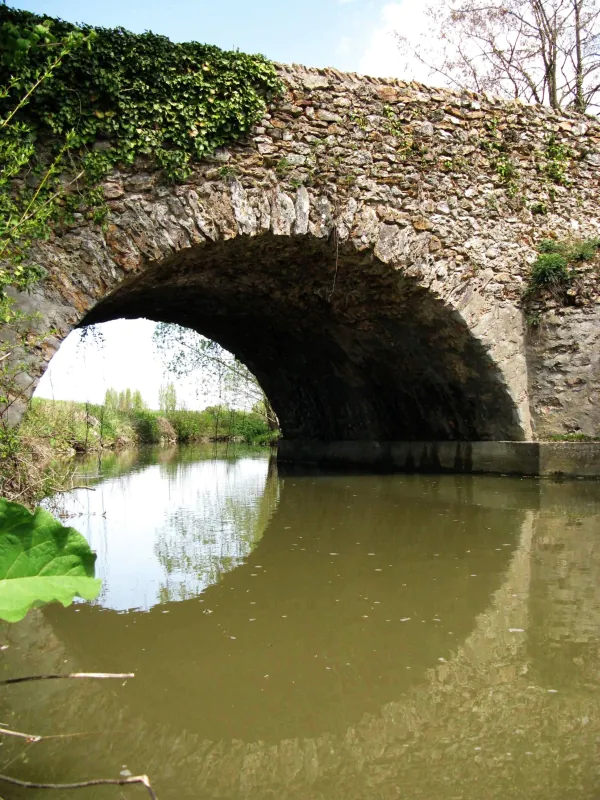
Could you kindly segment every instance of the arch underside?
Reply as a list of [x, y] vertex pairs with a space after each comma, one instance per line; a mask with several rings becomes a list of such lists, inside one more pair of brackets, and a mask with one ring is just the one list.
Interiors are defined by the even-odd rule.
[[80, 323], [84, 325], [116, 319], [142, 317], [186, 326], [220, 343], [234, 354], [256, 375], [279, 417], [284, 438], [330, 441], [371, 440], [480, 440], [523, 439], [517, 412], [498, 368], [458, 314], [411, 278], [378, 260], [371, 252], [308, 237], [262, 235], [211, 243], [187, 249], [129, 279], [99, 303]]

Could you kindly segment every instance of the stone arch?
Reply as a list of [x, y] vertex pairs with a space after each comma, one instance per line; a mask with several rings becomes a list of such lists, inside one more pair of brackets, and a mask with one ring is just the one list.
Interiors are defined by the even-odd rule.
[[[123, 281], [84, 316], [80, 324], [85, 325], [123, 317], [145, 317], [186, 326], [219, 342], [244, 362], [259, 379], [280, 419], [284, 438], [327, 441], [460, 440], [522, 439], [524, 435], [515, 404], [501, 370], [461, 313], [407, 267], [417, 259], [427, 260], [428, 233], [411, 237], [397, 225], [376, 225], [377, 241], [364, 246], [368, 235], [340, 238], [340, 221], [326, 229], [295, 233], [292, 221], [282, 233], [256, 229], [194, 243], [182, 239], [189, 230], [183, 217], [179, 242], [172, 229], [170, 239], [178, 244], [167, 257], [156, 257]], [[118, 232], [131, 249], [138, 233], [133, 225]], [[298, 206], [285, 194], [274, 198], [281, 209]], [[217, 231], [218, 222], [205, 219], [203, 227]], [[234, 184], [229, 188], [234, 200], [243, 190]], [[218, 203], [210, 209], [216, 217], [224, 205]]]
[[[26, 367], [9, 392], [9, 405], [0, 411], [17, 424], [44, 368], [65, 335], [76, 325], [121, 314], [150, 313], [150, 294], [175, 308], [177, 284], [192, 299], [189, 276], [204, 265], [215, 278], [195, 315], [180, 307], [176, 317], [229, 345], [257, 372], [277, 405], [288, 437], [343, 438], [533, 439], [532, 418], [538, 432], [596, 431], [600, 382], [597, 357], [598, 278], [586, 273], [574, 307], [540, 315], [545, 333], [531, 343], [520, 303], [540, 238], [598, 237], [597, 195], [600, 129], [592, 119], [483, 96], [325, 70], [278, 65], [285, 91], [248, 135], [198, 162], [184, 185], [168, 185], [157, 166], [144, 159], [119, 167], [103, 184], [108, 213], [105, 231], [77, 213], [69, 225], [32, 249], [32, 258], [47, 269], [49, 279], [18, 301], [22, 309], [39, 313], [39, 349], [23, 353], [13, 330], [0, 331], [0, 338], [16, 343], [10, 357]], [[569, 188], [548, 185], [548, 136], [558, 139], [573, 156], [568, 163]], [[505, 185], [489, 149], [499, 147], [516, 169], [517, 184]], [[237, 334], [214, 309], [220, 305], [249, 335]], [[236, 305], [235, 286], [252, 302], [243, 314]], [[259, 354], [250, 334], [265, 350]]]

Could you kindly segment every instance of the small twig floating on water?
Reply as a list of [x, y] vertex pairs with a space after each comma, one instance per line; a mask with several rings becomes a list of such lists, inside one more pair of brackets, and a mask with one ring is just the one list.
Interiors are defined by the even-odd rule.
[[12, 730], [0, 725], [0, 736], [3, 735], [11, 736], [24, 739], [30, 743], [35, 743], [52, 739], [58, 739], [94, 735], [90, 732], [84, 732], [60, 734], [42, 735], [30, 734]]
[[145, 775], [128, 777], [117, 779], [97, 779], [73, 783], [58, 784], [48, 783], [36, 783], [21, 780], [0, 774], [0, 780], [7, 783], [29, 789], [60, 789], [65, 790], [70, 789], [85, 788], [93, 786], [106, 785], [116, 785], [120, 786], [138, 783], [143, 784], [147, 789], [151, 800], [158, 800], [157, 796], [153, 789], [147, 776]]
[[35, 676], [30, 676], [0, 680], [0, 685], [5, 685], [14, 684], [32, 681], [60, 679], [78, 679], [82, 678], [103, 679], [126, 679], [135, 677], [135, 673], [70, 673], [68, 674], [50, 674]]
[[9, 728], [0, 727], [0, 735], [13, 736], [13, 737], [22, 738], [32, 743], [36, 743], [42, 740], [43, 737], [39, 735], [29, 734], [8, 729]]

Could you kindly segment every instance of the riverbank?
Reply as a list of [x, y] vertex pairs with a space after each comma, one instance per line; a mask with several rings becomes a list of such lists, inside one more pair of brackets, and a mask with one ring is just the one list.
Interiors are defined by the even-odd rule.
[[215, 442], [267, 446], [277, 441], [278, 432], [270, 430], [266, 420], [258, 413], [230, 409], [215, 406], [201, 411], [176, 410], [164, 413], [143, 408], [122, 410], [110, 406], [33, 398], [19, 428], [6, 430], [0, 442], [0, 496], [34, 507], [43, 497], [72, 488], [76, 480], [73, 459], [74, 455], [124, 451], [147, 445], [175, 446], [181, 444], [198, 444]]
[[20, 434], [40, 447], [49, 449], [56, 457], [107, 450], [116, 450], [148, 444], [162, 444], [203, 443], [216, 441], [235, 442], [253, 445], [267, 445], [277, 440], [278, 434], [270, 430], [265, 419], [259, 413], [229, 409], [219, 405], [200, 411], [178, 410], [163, 412], [143, 408], [122, 410], [104, 405], [90, 404], [34, 398], [21, 425]]

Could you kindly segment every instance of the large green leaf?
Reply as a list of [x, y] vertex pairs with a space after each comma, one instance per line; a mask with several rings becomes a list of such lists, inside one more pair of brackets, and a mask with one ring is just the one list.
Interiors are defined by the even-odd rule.
[[65, 606], [72, 604], [75, 595], [87, 600], [93, 600], [99, 593], [101, 582], [93, 577], [96, 557], [83, 536], [74, 529], [65, 527], [48, 512], [40, 508], [33, 513], [19, 504], [0, 498], [0, 619], [15, 622], [23, 618], [31, 607], [58, 600]]

